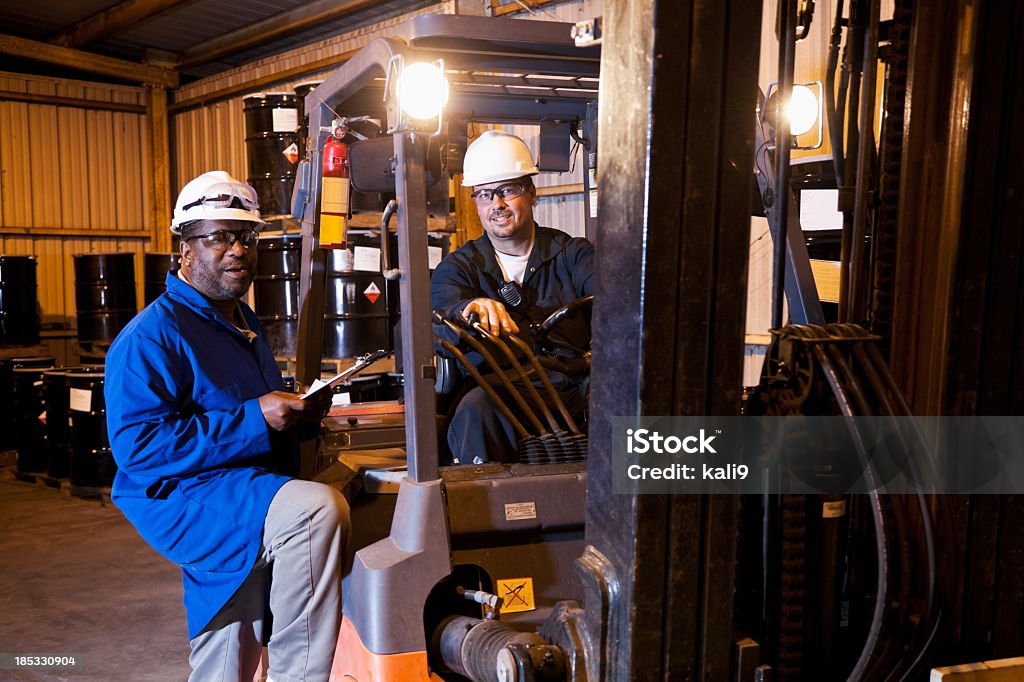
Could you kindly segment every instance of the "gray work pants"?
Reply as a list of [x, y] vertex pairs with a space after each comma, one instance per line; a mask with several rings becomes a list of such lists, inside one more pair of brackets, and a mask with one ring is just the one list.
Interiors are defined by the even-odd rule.
[[262, 551], [250, 575], [232, 598], [202, 632], [190, 642], [190, 682], [251, 682], [258, 666], [264, 639], [264, 622], [268, 597], [272, 622], [268, 645], [269, 663], [268, 678], [275, 682], [326, 681], [329, 677], [341, 621], [341, 569], [349, 528], [349, 511], [346, 501], [336, 489], [315, 482], [292, 480], [285, 484], [274, 497], [268, 511], [264, 526]]

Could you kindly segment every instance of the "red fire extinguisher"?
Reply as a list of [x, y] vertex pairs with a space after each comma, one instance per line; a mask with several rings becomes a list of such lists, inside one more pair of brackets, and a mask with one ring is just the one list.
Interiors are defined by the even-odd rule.
[[346, 232], [349, 209], [350, 185], [350, 177], [348, 147], [342, 140], [337, 129], [325, 144], [323, 155], [322, 182], [319, 244], [321, 248], [341, 249], [346, 248]]

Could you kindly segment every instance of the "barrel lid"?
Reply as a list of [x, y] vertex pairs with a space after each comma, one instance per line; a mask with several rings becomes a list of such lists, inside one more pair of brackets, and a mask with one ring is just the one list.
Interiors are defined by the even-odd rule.
[[36, 263], [37, 260], [36, 256], [30, 255], [0, 255], [0, 265], [5, 262], [18, 263], [25, 263], [29, 262]]
[[44, 367], [38, 366], [36, 367], [16, 367], [11, 370], [15, 373], [22, 373], [26, 374], [31, 373], [41, 373], [45, 370], [49, 369], [53, 369], [53, 367]]
[[243, 100], [243, 104], [253, 101], [272, 99], [279, 99], [292, 105], [294, 105], [296, 97], [294, 92], [282, 92], [264, 92], [246, 96]]
[[5, 362], [17, 367], [18, 365], [36, 367], [47, 366], [45, 367], [53, 366], [55, 359], [53, 356], [17, 356], [6, 359]]
[[77, 259], [82, 258], [123, 258], [127, 259], [129, 258], [134, 259], [134, 253], [130, 252], [113, 252], [109, 253], [87, 253], [73, 254], [73, 258]]
[[103, 379], [105, 376], [105, 370], [97, 370], [95, 371], [90, 371], [86, 372], [78, 371], [66, 371], [65, 374], [70, 380], [80, 379], [84, 380], [99, 379]]
[[294, 250], [301, 247], [302, 234], [295, 234], [291, 235], [284, 235], [262, 236], [257, 244], [260, 251], [269, 250]]

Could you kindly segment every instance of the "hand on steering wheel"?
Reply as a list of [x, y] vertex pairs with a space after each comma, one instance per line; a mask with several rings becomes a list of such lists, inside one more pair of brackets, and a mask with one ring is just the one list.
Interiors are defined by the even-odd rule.
[[490, 333], [496, 335], [502, 331], [514, 334], [519, 332], [519, 327], [511, 317], [502, 303], [493, 299], [483, 298], [476, 298], [466, 305], [462, 312], [462, 317], [468, 321], [473, 314], [478, 315], [480, 324]]

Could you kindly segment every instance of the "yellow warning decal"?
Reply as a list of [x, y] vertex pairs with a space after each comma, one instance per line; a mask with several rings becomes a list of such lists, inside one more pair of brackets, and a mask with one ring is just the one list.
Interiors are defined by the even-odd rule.
[[503, 602], [501, 608], [501, 613], [510, 613], [531, 611], [536, 608], [535, 604], [532, 578], [501, 579], [497, 580], [497, 591]]

